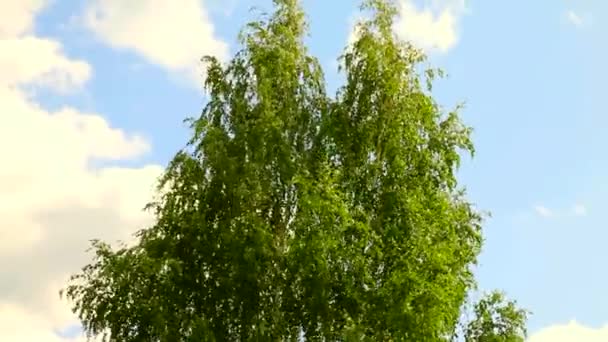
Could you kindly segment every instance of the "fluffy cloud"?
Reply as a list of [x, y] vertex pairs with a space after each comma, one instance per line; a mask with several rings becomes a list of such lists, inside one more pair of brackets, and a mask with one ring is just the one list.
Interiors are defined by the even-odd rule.
[[0, 305], [0, 337], [2, 341], [19, 342], [86, 342], [85, 336], [78, 336], [71, 338], [63, 338], [54, 332], [52, 327], [45, 318], [35, 314], [28, 313], [17, 306]]
[[[21, 0], [17, 1], [2, 1], [0, 4], [0, 39], [10, 37], [18, 36], [30, 31], [33, 25], [34, 14], [44, 7], [47, 1], [45, 0]], [[0, 50], [4, 53], [6, 50]]]
[[[393, 30], [399, 37], [412, 43], [417, 47], [429, 52], [437, 52], [444, 53], [454, 47], [458, 42], [458, 30], [460, 18], [465, 12], [465, 7], [464, 0], [426, 0], [426, 6], [420, 6], [411, 0], [400, 0], [398, 3], [398, 15], [393, 27]], [[357, 23], [364, 18], [359, 17], [352, 17], [349, 23], [350, 28], [347, 40], [347, 45], [352, 45], [358, 36], [358, 28]]]
[[63, 55], [61, 43], [52, 40], [39, 38], [32, 36], [25, 37], [13, 37], [0, 39], [0, 69], [3, 73], [0, 77], [0, 84], [6, 86], [10, 85], [33, 84], [49, 87], [59, 91], [67, 91], [80, 86], [91, 77], [91, 69], [87, 63], [77, 60], [71, 60]]
[[395, 32], [403, 38], [409, 40], [415, 45], [427, 51], [438, 51], [443, 53], [454, 47], [458, 41], [458, 33], [460, 17], [464, 14], [465, 7], [464, 0], [454, 0], [430, 1], [424, 6], [418, 6], [411, 0], [401, 0], [399, 3], [399, 17], [395, 24], [394, 28]]
[[584, 326], [574, 321], [571, 322], [563, 325], [555, 325], [541, 330], [533, 334], [529, 337], [528, 342], [574, 342], [572, 341], [581, 342], [601, 342], [608, 341], [608, 325], [597, 329]]
[[24, 84], [44, 86], [57, 91], [65, 91], [77, 88], [86, 82], [91, 77], [91, 68], [86, 62], [67, 58], [62, 51], [62, 45], [58, 42], [50, 39], [40, 38], [32, 35], [35, 14], [45, 6], [46, 0], [24, 0], [20, 1], [4, 1], [0, 2], [0, 61], [0, 90], [4, 90], [4, 96], [6, 96], [6, 90]]
[[148, 143], [140, 136], [114, 128], [100, 114], [84, 113], [68, 106], [51, 112], [39, 105], [23, 91], [23, 86], [35, 85], [59, 92], [76, 89], [86, 83], [92, 73], [87, 62], [72, 59], [65, 55], [59, 42], [34, 36], [32, 32], [35, 13], [43, 7], [43, 1], [1, 1], [0, 4], [0, 103], [0, 154], [3, 163], [0, 172], [0, 280], [0, 341], [23, 342], [81, 341], [61, 337], [54, 332], [75, 323], [75, 318], [69, 311], [66, 303], [58, 299], [58, 290], [66, 284], [66, 278], [90, 260], [85, 252], [89, 239], [98, 238], [111, 241], [128, 239], [134, 231], [149, 223], [151, 218], [140, 210], [150, 198], [155, 181], [162, 171], [161, 166], [153, 165], [136, 168], [107, 167], [95, 169], [91, 167], [91, 161], [108, 161], [135, 158], [150, 149]]
[[116, 48], [127, 49], [134, 51], [151, 62], [162, 66], [174, 72], [184, 73], [193, 80], [200, 81], [200, 58], [204, 55], [214, 55], [222, 59], [226, 58], [228, 51], [228, 47], [226, 43], [216, 37], [213, 25], [206, 10], [200, 0], [182, 0], [177, 7], [174, 0], [145, 0], [135, 1], [113, 0], [96, 0], [91, 3], [85, 14], [85, 24], [91, 30], [103, 41]]

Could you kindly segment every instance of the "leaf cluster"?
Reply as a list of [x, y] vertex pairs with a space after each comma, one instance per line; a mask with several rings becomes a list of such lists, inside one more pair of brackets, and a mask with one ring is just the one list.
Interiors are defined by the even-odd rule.
[[[371, 12], [370, 20], [361, 23], [359, 39], [346, 49], [339, 62], [347, 80], [334, 97], [327, 95], [322, 69], [317, 59], [309, 55], [302, 39], [306, 33], [305, 15], [295, 0], [275, 0], [275, 12], [268, 18], [248, 24], [240, 36], [242, 47], [226, 65], [208, 56], [205, 85], [210, 97], [200, 116], [189, 120], [193, 132], [187, 146], [173, 158], [159, 183], [159, 200], [150, 205], [156, 216], [155, 224], [139, 232], [137, 244], [116, 249], [95, 241], [95, 260], [72, 279], [65, 291], [89, 336], [104, 336], [107, 341], [431, 341], [447, 341], [454, 336], [467, 294], [476, 285], [472, 271], [482, 244], [481, 217], [457, 185], [456, 172], [462, 152], [473, 152], [469, 129], [459, 120], [458, 109], [446, 113], [436, 103], [430, 93], [433, 78], [441, 73], [434, 70], [419, 72], [425, 58], [422, 52], [394, 36], [391, 29], [395, 10], [392, 1], [365, 0], [362, 10]], [[480, 323], [472, 324], [467, 341], [495, 341], [483, 334], [488, 315], [484, 301], [479, 306]], [[499, 327], [500, 334], [514, 332]]]

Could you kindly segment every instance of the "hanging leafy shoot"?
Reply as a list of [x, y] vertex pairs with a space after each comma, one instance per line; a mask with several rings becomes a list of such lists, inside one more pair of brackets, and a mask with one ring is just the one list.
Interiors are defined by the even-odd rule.
[[[116, 249], [96, 240], [93, 245], [95, 259], [72, 278], [65, 292], [88, 335], [104, 337], [106, 341], [396, 341], [448, 341], [455, 337], [460, 315], [468, 294], [475, 286], [472, 270], [482, 245], [481, 218], [457, 185], [456, 172], [462, 152], [473, 152], [469, 129], [460, 120], [457, 111], [444, 113], [429, 93], [436, 71], [419, 72], [425, 56], [408, 43], [397, 39], [392, 30], [396, 7], [389, 0], [367, 0], [361, 7], [371, 18], [360, 24], [358, 37], [339, 60], [347, 79], [334, 98], [326, 94], [324, 77], [318, 60], [310, 55], [302, 42], [307, 32], [305, 16], [297, 0], [274, 0], [274, 13], [266, 19], [249, 23], [239, 37], [242, 47], [226, 65], [211, 57], [203, 58], [207, 66], [205, 85], [210, 97], [199, 118], [191, 118], [192, 135], [185, 149], [176, 154], [158, 184], [159, 200], [148, 206], [155, 212], [155, 224], [139, 232], [137, 244]], [[467, 341], [504, 341], [482, 339], [484, 326], [472, 325]], [[509, 334], [526, 333], [516, 329], [502, 329]]]

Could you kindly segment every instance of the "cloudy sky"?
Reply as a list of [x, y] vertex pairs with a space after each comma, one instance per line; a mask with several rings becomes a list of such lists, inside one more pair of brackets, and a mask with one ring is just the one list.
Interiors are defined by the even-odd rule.
[[[252, 15], [249, 9], [253, 4], [268, 9], [269, 1], [221, 0], [0, 0], [0, 120], [0, 158], [0, 342], [58, 342], [79, 340], [77, 322], [57, 295], [66, 278], [89, 260], [85, 252], [90, 238], [125, 239], [151, 219], [140, 210], [151, 196], [153, 183], [173, 153], [183, 145], [188, 134], [181, 119], [199, 113], [205, 100], [200, 89], [198, 57], [209, 53], [227, 59], [237, 48], [235, 37], [241, 25]], [[433, 65], [444, 68], [450, 77], [437, 85], [436, 96], [447, 108], [465, 100], [464, 120], [475, 128], [476, 158], [465, 162], [459, 176], [479, 208], [493, 212], [486, 225], [487, 242], [478, 273], [482, 289], [501, 288], [534, 313], [530, 320], [531, 342], [608, 342], [608, 275], [604, 275], [608, 236], [602, 214], [608, 212], [608, 175], [606, 91], [608, 72], [608, 2], [596, 0], [483, 1], [445, 0], [401, 0], [396, 33], [428, 51]], [[304, 0], [311, 23], [310, 48], [326, 68], [329, 86], [334, 89], [340, 82], [335, 60], [350, 37], [357, 14], [357, 0], [322, 1]]]

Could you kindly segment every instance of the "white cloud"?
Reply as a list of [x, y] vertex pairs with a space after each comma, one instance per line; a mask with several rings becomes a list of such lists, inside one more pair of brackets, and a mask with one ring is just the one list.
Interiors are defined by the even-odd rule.
[[535, 212], [540, 216], [546, 218], [551, 217], [554, 215], [553, 211], [546, 207], [541, 205], [538, 205], [534, 207]]
[[26, 37], [16, 37], [0, 39], [0, 69], [3, 73], [0, 77], [0, 82], [4, 85], [35, 84], [45, 86], [60, 91], [66, 91], [81, 86], [90, 78], [91, 68], [87, 63], [77, 60], [71, 60], [63, 55], [61, 44], [56, 41], [28, 36]]
[[34, 36], [32, 32], [36, 11], [42, 9], [43, 1], [0, 1], [0, 4], [0, 103], [0, 215], [2, 222], [0, 230], [0, 341], [23, 342], [54, 342], [77, 341], [58, 337], [55, 331], [76, 322], [65, 301], [59, 301], [58, 290], [66, 284], [66, 278], [90, 260], [84, 251], [93, 237], [109, 241], [125, 239], [150, 221], [150, 216], [140, 210], [151, 197], [154, 182], [163, 169], [157, 165], [134, 168], [105, 167], [100, 169], [90, 168], [91, 161], [123, 160], [137, 157], [149, 149], [148, 143], [140, 136], [111, 127], [110, 123], [98, 114], [81, 112], [68, 106], [54, 112], [47, 110], [27, 96], [22, 87], [35, 85], [59, 92], [74, 89], [84, 85], [92, 73], [87, 62], [72, 59], [65, 55], [59, 42]]
[[529, 337], [527, 342], [603, 342], [608, 341], [608, 325], [600, 328], [593, 328], [582, 325], [575, 321], [571, 321], [570, 323], [561, 325], [555, 325], [541, 330], [533, 334]]
[[[459, 35], [459, 25], [461, 18], [465, 13], [465, 5], [464, 0], [426, 0], [425, 5], [421, 6], [413, 2], [413, 0], [400, 0], [398, 3], [398, 16], [393, 26], [393, 31], [401, 38], [411, 42], [415, 46], [424, 50], [428, 53], [435, 52], [445, 53], [452, 48], [458, 43]], [[355, 16], [349, 19], [349, 35], [347, 39], [347, 44], [352, 45], [357, 38], [358, 34], [357, 29], [358, 29], [357, 22], [363, 19], [361, 16]]]
[[577, 216], [586, 216], [587, 214], [587, 208], [582, 204], [576, 204], [573, 208], [572, 210], [574, 215]]
[[582, 17], [578, 14], [575, 12], [571, 10], [569, 10], [568, 12], [567, 10], [566, 16], [569, 22], [575, 26], [577, 27], [581, 27], [584, 23], [584, 21]]
[[546, 218], [564, 217], [573, 216], [582, 217], [587, 215], [588, 211], [586, 206], [580, 203], [576, 203], [578, 204], [573, 205], [570, 209], [556, 210], [551, 209], [543, 205], [537, 205], [533, 207], [533, 209], [537, 215]]
[[418, 6], [411, 0], [401, 0], [399, 3], [399, 17], [395, 24], [394, 29], [396, 33], [404, 39], [411, 41], [414, 45], [428, 51], [438, 51], [444, 53], [455, 46], [458, 42], [459, 28], [460, 17], [465, 13], [465, 7], [464, 0], [459, 0], [427, 1], [425, 6]]
[[[42, 9], [46, 5], [47, 1], [45, 0], [20, 0], [16, 1], [6, 0], [0, 2], [0, 39], [11, 37], [19, 36], [25, 33], [30, 32], [33, 26], [35, 13]], [[2, 53], [6, 53], [4, 49], [1, 49]]]
[[177, 6], [174, 0], [143, 0], [135, 1], [113, 0], [96, 0], [91, 3], [85, 14], [85, 25], [104, 41], [112, 47], [131, 50], [142, 56], [151, 62], [162, 66], [173, 72], [184, 74], [196, 82], [200, 82], [201, 69], [200, 58], [204, 55], [214, 55], [222, 59], [226, 59], [228, 52], [228, 47], [226, 43], [216, 37], [215, 31], [206, 9], [200, 0], [181, 0]]
[[64, 56], [61, 44], [54, 40], [39, 38], [32, 35], [35, 14], [43, 8], [47, 1], [43, 0], [24, 0], [20, 1], [0, 1], [0, 8], [0, 66], [0, 87], [6, 88], [26, 84], [44, 86], [56, 91], [66, 91], [81, 86], [91, 77], [91, 67], [83, 61], [69, 59]]
[[[86, 342], [85, 336], [79, 336], [72, 338], [63, 338], [54, 332], [53, 329], [43, 317], [34, 313], [27, 312], [16, 306], [4, 305], [0, 305], [0, 337], [2, 341], [19, 342]], [[95, 339], [91, 341], [100, 341], [100, 339]]]
[[363, 17], [359, 15], [354, 15], [356, 16], [351, 16], [348, 23], [349, 29], [349, 33], [347, 39], [347, 44], [348, 46], [352, 46], [358, 38], [359, 36], [359, 28], [358, 24], [364, 19]]
[[[28, 101], [19, 91], [0, 89], [0, 120], [8, 124], [0, 125], [0, 154], [3, 166], [0, 170], [0, 214], [3, 220], [0, 230], [0, 304], [15, 306], [28, 313], [35, 313], [50, 326], [57, 329], [73, 322], [74, 318], [68, 311], [65, 303], [58, 300], [57, 292], [65, 283], [66, 277], [77, 270], [89, 260], [84, 252], [90, 239], [99, 238], [109, 241], [128, 238], [134, 231], [143, 227], [151, 218], [140, 210], [151, 197], [154, 183], [162, 170], [160, 166], [154, 165], [138, 168], [103, 168], [95, 171], [89, 167], [91, 159], [116, 160], [137, 156], [149, 147], [141, 138], [110, 127], [106, 121], [98, 115], [81, 113], [71, 108], [51, 113]], [[0, 341], [15, 341], [4, 336], [0, 329]]]

